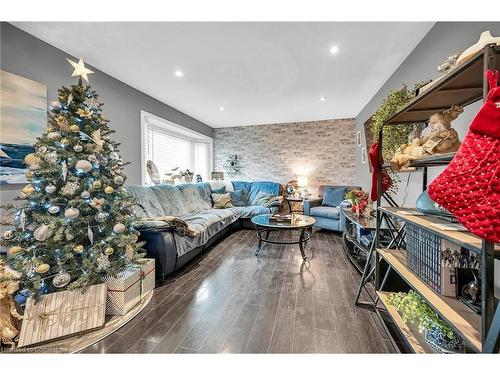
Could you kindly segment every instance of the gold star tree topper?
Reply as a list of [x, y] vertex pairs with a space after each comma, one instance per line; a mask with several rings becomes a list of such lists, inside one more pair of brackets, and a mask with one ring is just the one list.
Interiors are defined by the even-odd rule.
[[67, 58], [67, 61], [73, 66], [74, 70], [72, 74], [72, 77], [79, 76], [83, 78], [89, 84], [88, 75], [89, 74], [95, 73], [93, 71], [85, 67], [84, 62], [82, 58], [79, 59], [78, 63], [75, 62]]

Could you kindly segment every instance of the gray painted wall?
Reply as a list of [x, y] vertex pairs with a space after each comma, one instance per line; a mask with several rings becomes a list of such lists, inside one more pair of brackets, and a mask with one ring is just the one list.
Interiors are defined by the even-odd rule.
[[[364, 122], [376, 111], [382, 100], [386, 97], [390, 90], [398, 89], [404, 82], [411, 89], [416, 82], [428, 80], [440, 76], [435, 67], [456, 51], [461, 51], [478, 41], [481, 31], [490, 30], [494, 36], [500, 36], [500, 22], [438, 22], [386, 82], [377, 93], [356, 117], [356, 132], [363, 129]], [[422, 172], [413, 172], [410, 176], [410, 183], [407, 190], [405, 187], [409, 174], [405, 173], [400, 174], [401, 180], [399, 191], [396, 201], [399, 205], [405, 202], [405, 206], [414, 206], [416, 199], [421, 192]], [[476, 103], [467, 108], [453, 124], [462, 140], [465, 135], [471, 121], [482, 104]], [[362, 145], [356, 148], [356, 178], [357, 184], [367, 189], [371, 188], [370, 176], [368, 164], [361, 163], [361, 151]], [[443, 168], [429, 168], [429, 182], [439, 174]], [[365, 145], [364, 132], [362, 144]]]
[[[115, 140], [122, 143], [120, 150], [123, 159], [132, 163], [124, 169], [128, 175], [127, 184], [141, 184], [140, 109], [211, 137], [213, 136], [213, 129], [205, 124], [137, 90], [93, 67], [89, 66], [95, 73], [89, 76], [91, 86], [100, 94], [100, 100], [104, 103], [103, 114], [111, 120], [110, 126], [117, 132], [113, 135]], [[58, 49], [3, 21], [0, 25], [1, 44], [0, 61], [0, 69], [40, 82], [47, 84], [49, 102], [57, 99], [57, 90], [63, 85], [67, 86], [77, 81], [70, 77], [72, 69], [65, 57], [76, 59]], [[20, 186], [2, 187], [2, 202], [6, 202], [17, 194]]]

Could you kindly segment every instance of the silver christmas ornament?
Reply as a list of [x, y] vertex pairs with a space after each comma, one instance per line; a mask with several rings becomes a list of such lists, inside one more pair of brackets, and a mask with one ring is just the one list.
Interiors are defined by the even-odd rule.
[[8, 230], [4, 232], [2, 236], [4, 238], [2, 239], [8, 240], [12, 239], [14, 236], [14, 231], [12, 230]]
[[71, 94], [69, 94], [67, 100], [67, 106], [69, 106], [73, 100], [73, 95]]
[[102, 212], [98, 212], [95, 216], [95, 220], [101, 223], [105, 221], [106, 221], [109, 216], [110, 215], [106, 212], [100, 211]]
[[53, 111], [59, 111], [61, 108], [61, 103], [58, 101], [52, 101], [50, 104], [49, 108]]
[[58, 288], [62, 288], [69, 284], [71, 277], [69, 273], [65, 272], [60, 272], [54, 277], [53, 282], [54, 287]]
[[26, 226], [26, 222], [27, 218], [24, 209], [22, 209], [20, 215], [20, 222], [22, 230], [24, 231]]
[[117, 234], [123, 233], [124, 232], [126, 228], [124, 224], [122, 223], [118, 223], [113, 226], [113, 232]]
[[79, 145], [75, 145], [74, 147], [73, 145], [73, 149], [75, 152], [79, 152], [83, 151], [83, 146]]
[[61, 170], [62, 176], [64, 181], [66, 181], [68, 169], [67, 166], [66, 161], [63, 161], [62, 164]]
[[82, 199], [86, 199], [90, 197], [90, 192], [86, 190], [84, 190], [80, 195], [80, 196]]
[[54, 193], [56, 190], [56, 186], [51, 184], [52, 185], [48, 185], [45, 187], [45, 191], [50, 194]]
[[74, 219], [78, 217], [80, 213], [78, 209], [74, 208], [68, 208], [67, 210], [66, 208], [64, 215], [65, 217], [70, 219]]
[[113, 181], [114, 181], [115, 184], [120, 185], [124, 182], [124, 178], [121, 176], [115, 176]]
[[89, 238], [89, 242], [90, 242], [92, 246], [93, 244], [93, 236], [94, 238], [93, 233], [91, 229], [89, 224], [87, 230], [87, 237]]
[[97, 159], [96, 155], [92, 154], [88, 156], [87, 159], [89, 162], [93, 163], [97, 161]]
[[52, 228], [45, 224], [42, 225], [34, 230], [33, 235], [36, 240], [42, 242], [48, 239], [52, 236], [54, 232]]
[[60, 210], [60, 208], [61, 207], [53, 205], [55, 206], [50, 206], [48, 209], [48, 211], [49, 213], [54, 214], [58, 213]]
[[53, 131], [55, 132], [51, 132], [47, 133], [47, 138], [51, 140], [55, 140], [60, 138], [61, 137], [61, 133], [59, 132]]
[[82, 159], [77, 161], [76, 166], [77, 171], [84, 173], [86, 173], [90, 172], [92, 168], [92, 164], [88, 161]]

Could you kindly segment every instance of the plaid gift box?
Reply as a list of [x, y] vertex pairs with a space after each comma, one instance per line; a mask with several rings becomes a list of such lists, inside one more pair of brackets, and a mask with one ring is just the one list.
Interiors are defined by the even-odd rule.
[[106, 315], [124, 315], [129, 311], [144, 298], [146, 294], [153, 290], [155, 285], [155, 260], [147, 258], [145, 264], [132, 266], [126, 270], [119, 273], [116, 278], [109, 277], [105, 281], [108, 288], [107, 290]]
[[18, 347], [23, 347], [101, 327], [105, 322], [106, 284], [98, 284], [84, 289], [70, 290], [52, 293], [40, 296], [36, 302], [33, 298], [28, 298], [23, 319], [19, 338]]

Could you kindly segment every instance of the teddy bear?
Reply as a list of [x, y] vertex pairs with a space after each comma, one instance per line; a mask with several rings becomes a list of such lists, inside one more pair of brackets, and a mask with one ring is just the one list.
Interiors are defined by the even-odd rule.
[[411, 142], [400, 146], [396, 151], [390, 162], [393, 170], [398, 172], [402, 169], [408, 169], [410, 162], [417, 159], [435, 154], [442, 154], [457, 151], [461, 143], [455, 130], [451, 128], [451, 122], [457, 118], [463, 111], [463, 107], [454, 104], [450, 109], [435, 114], [430, 117], [428, 125], [421, 133], [419, 137], [414, 138]]

